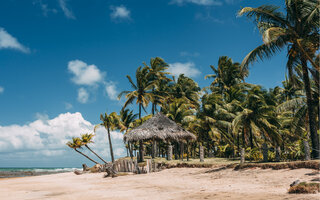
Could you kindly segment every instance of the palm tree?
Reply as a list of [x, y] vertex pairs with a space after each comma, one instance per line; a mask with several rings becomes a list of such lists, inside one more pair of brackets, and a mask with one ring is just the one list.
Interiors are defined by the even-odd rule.
[[150, 92], [153, 87], [154, 89], [155, 83], [151, 81], [150, 80], [149, 67], [145, 66], [146, 67], [139, 67], [136, 71], [136, 83], [133, 82], [132, 78], [128, 75], [126, 76], [131, 85], [133, 89], [132, 91], [123, 91], [119, 94], [118, 98], [120, 99], [123, 95], [125, 95], [126, 101], [122, 109], [124, 109], [135, 100], [139, 107], [139, 119], [141, 119], [142, 108], [145, 112], [145, 108], [146, 108], [153, 97], [152, 93]]
[[242, 129], [243, 145], [249, 140], [252, 149], [254, 146], [254, 142], [261, 138], [265, 141], [268, 141], [277, 145], [278, 146], [280, 142], [281, 138], [280, 138], [278, 130], [279, 124], [276, 118], [275, 111], [275, 107], [270, 105], [266, 104], [263, 94], [260, 87], [256, 86], [250, 90], [242, 106], [243, 110], [239, 112], [232, 122], [233, 128], [233, 133], [238, 133], [240, 129]]
[[[149, 81], [153, 83], [154, 83], [154, 87], [152, 89], [153, 98], [151, 99], [152, 103], [152, 115], [154, 115], [157, 110], [157, 104], [160, 104], [162, 99], [163, 99], [166, 94], [165, 87], [163, 87], [173, 80], [165, 76], [171, 73], [165, 72], [165, 70], [167, 70], [169, 66], [162, 58], [158, 57], [154, 58], [151, 58], [150, 60], [150, 64], [149, 69], [150, 70], [149, 75]], [[146, 64], [143, 65], [147, 66]]]
[[[147, 66], [143, 67], [139, 67], [136, 71], [136, 85], [133, 81], [132, 79], [128, 74], [127, 76], [132, 88], [135, 90], [131, 91], [123, 91], [119, 94], [118, 98], [120, 99], [123, 95], [125, 95], [126, 101], [122, 109], [124, 109], [135, 100], [136, 100], [136, 102], [139, 106], [139, 118], [141, 121], [141, 115], [142, 109], [146, 112], [145, 108], [147, 107], [149, 103], [153, 98], [153, 94], [150, 92], [153, 87], [154, 89], [155, 83], [151, 81], [150, 82], [150, 78], [149, 67]], [[140, 162], [144, 161], [143, 155], [144, 157], [143, 141], [139, 141]]]
[[177, 82], [175, 82], [172, 84], [167, 86], [167, 93], [169, 94], [166, 99], [162, 102], [163, 105], [172, 103], [175, 99], [183, 98], [182, 99], [191, 104], [195, 107], [199, 107], [199, 102], [200, 88], [196, 82], [190, 78], [185, 76], [182, 73], [178, 78]]
[[244, 79], [248, 74], [248, 70], [241, 69], [240, 64], [241, 63], [233, 63], [233, 59], [226, 57], [228, 56], [220, 56], [219, 59], [218, 63], [218, 67], [216, 68], [212, 65], [209, 67], [213, 70], [214, 74], [210, 74], [205, 76], [205, 79], [210, 78], [214, 78], [214, 81], [211, 83], [210, 88], [213, 92], [213, 90], [217, 90], [222, 94], [233, 86], [238, 84], [244, 81]]
[[72, 141], [67, 142], [67, 144], [66, 145], [73, 149], [77, 152], [79, 153], [88, 159], [96, 164], [100, 164], [99, 163], [95, 161], [88, 156], [83, 153], [77, 149], [83, 148], [80, 146], [82, 146], [82, 142], [80, 138], [76, 137], [74, 137], [73, 136]]
[[95, 135], [91, 133], [84, 133], [86, 134], [81, 134], [81, 141], [82, 145], [83, 145], [90, 151], [95, 155], [101, 160], [105, 163], [108, 163], [103, 159], [88, 146], [89, 145], [87, 144], [94, 143], [93, 140], [93, 138]]
[[179, 124], [183, 126], [185, 126], [187, 121], [190, 121], [195, 115], [196, 110], [192, 108], [195, 107], [191, 104], [186, 102], [184, 99], [180, 98], [181, 99], [175, 99], [172, 103], [165, 105], [163, 105], [162, 110], [163, 114], [164, 114], [169, 118]]
[[105, 115], [101, 114], [100, 117], [100, 119], [102, 122], [94, 127], [94, 132], [96, 132], [96, 129], [101, 126], [105, 127], [105, 130], [106, 128], [108, 134], [108, 138], [110, 150], [110, 152], [112, 163], [114, 163], [114, 156], [113, 152], [112, 143], [111, 139], [110, 130], [112, 131], [118, 129], [120, 128], [118, 127], [122, 127], [122, 125], [120, 121], [119, 116], [114, 112], [113, 112], [108, 115], [106, 112]]
[[[290, 0], [285, 0], [285, 13], [279, 12], [279, 7], [271, 5], [263, 5], [257, 8], [245, 7], [239, 11], [239, 15], [245, 15], [254, 20], [262, 35], [264, 43], [253, 50], [245, 57], [242, 63], [243, 68], [247, 68], [249, 64], [259, 59], [269, 58], [282, 49], [287, 46], [288, 48], [288, 59], [287, 66], [290, 79], [292, 75], [294, 66], [300, 63], [302, 67], [304, 87], [306, 94], [308, 111], [309, 125], [313, 151], [312, 154], [314, 158], [319, 158], [319, 140], [317, 132], [316, 113], [315, 105], [318, 99], [313, 99], [310, 82], [309, 71], [317, 83], [319, 80], [319, 65], [315, 63], [316, 54], [319, 49], [319, 2], [316, 0], [298, 0], [294, 1]], [[308, 60], [312, 67], [308, 68]]]

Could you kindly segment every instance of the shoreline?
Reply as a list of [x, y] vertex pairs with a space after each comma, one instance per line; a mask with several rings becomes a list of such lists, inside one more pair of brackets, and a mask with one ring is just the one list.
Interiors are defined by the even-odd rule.
[[114, 178], [103, 178], [104, 173], [94, 173], [79, 175], [75, 175], [73, 172], [27, 177], [0, 179], [0, 199], [14, 200], [15, 199], [44, 199], [48, 198], [53, 199], [101, 199], [116, 200], [129, 199], [134, 197], [137, 199], [175, 199], [180, 200], [203, 199], [244, 199], [248, 200], [259, 199], [304, 199], [308, 200], [319, 199], [319, 194], [288, 194], [289, 185], [294, 181], [298, 179], [302, 181], [310, 181], [319, 175], [310, 176], [309, 173], [316, 171], [312, 169], [283, 169], [279, 170], [265, 169], [252, 169], [238, 170], [228, 169], [217, 171], [211, 171], [216, 168], [173, 168], [148, 174], [121, 176]]

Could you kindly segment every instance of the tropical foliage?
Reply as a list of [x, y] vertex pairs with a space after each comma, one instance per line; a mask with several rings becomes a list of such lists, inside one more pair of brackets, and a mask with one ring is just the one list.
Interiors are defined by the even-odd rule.
[[[310, 152], [308, 150], [311, 143], [312, 158], [319, 158], [319, 102], [319, 2], [315, 0], [285, 0], [285, 9], [272, 5], [263, 5], [256, 8], [246, 7], [242, 8], [238, 14], [253, 20], [263, 37], [263, 43], [248, 53], [241, 63], [235, 62], [230, 57], [224, 56], [220, 57], [216, 67], [212, 65], [210, 67], [213, 73], [205, 76], [206, 79], [212, 80], [210, 85], [201, 89], [194, 80], [181, 74], [177, 77], [171, 76], [166, 70], [170, 67], [161, 57], [151, 58], [149, 65], [145, 63], [137, 69], [134, 79], [126, 75], [132, 90], [125, 90], [119, 94], [119, 99], [125, 96], [125, 102], [119, 116], [115, 113], [101, 115], [102, 124], [97, 125], [106, 127], [108, 133], [112, 162], [114, 159], [110, 134], [110, 130], [118, 129], [125, 133], [131, 129], [140, 125], [154, 114], [160, 111], [184, 128], [197, 135], [197, 140], [192, 142], [189, 147], [183, 149], [183, 141], [174, 144], [175, 152], [181, 152], [176, 157], [183, 157], [185, 151], [195, 157], [199, 155], [199, 146], [204, 147], [206, 156], [233, 157], [239, 157], [241, 150], [246, 152], [246, 158], [252, 160], [263, 160], [266, 155], [270, 160], [305, 159]], [[262, 60], [270, 58], [278, 52], [287, 48], [288, 57], [286, 67], [287, 73], [281, 86], [266, 89], [259, 85], [247, 83], [245, 79], [249, 74], [249, 65], [255, 63], [258, 59]], [[145, 154], [155, 153], [155, 141], [141, 141], [133, 144], [126, 144], [132, 158], [132, 151], [140, 148], [140, 162]], [[90, 139], [80, 144], [77, 138], [73, 138], [73, 142], [67, 144], [75, 150], [90, 143]], [[167, 145], [164, 141], [158, 141], [157, 156], [165, 156]], [[126, 108], [135, 102], [138, 106], [138, 114]], [[146, 115], [142, 116], [142, 110]], [[263, 147], [266, 152], [261, 151]]]

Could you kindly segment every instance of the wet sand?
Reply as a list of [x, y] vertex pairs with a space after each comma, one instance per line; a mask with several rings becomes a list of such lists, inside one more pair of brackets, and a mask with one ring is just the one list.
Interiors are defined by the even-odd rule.
[[0, 179], [0, 199], [12, 200], [21, 199], [75, 199], [79, 200], [98, 199], [118, 200], [133, 199], [142, 199], [165, 200], [169, 199], [186, 200], [209, 199], [239, 199], [254, 200], [259, 199], [263, 200], [268, 199], [274, 200], [283, 199], [304, 200], [320, 199], [320, 194], [288, 194], [289, 185], [297, 179], [309, 182], [314, 179], [319, 178], [319, 174], [311, 174], [316, 170], [306, 169], [285, 170], [257, 169], [249, 169], [240, 171], [236, 171], [229, 169], [215, 172], [207, 173], [210, 169], [188, 168], [174, 168], [164, 170], [160, 172], [148, 174], [122, 176], [115, 178], [102, 178], [104, 173], [76, 175], [73, 173], [64, 173], [31, 177]]

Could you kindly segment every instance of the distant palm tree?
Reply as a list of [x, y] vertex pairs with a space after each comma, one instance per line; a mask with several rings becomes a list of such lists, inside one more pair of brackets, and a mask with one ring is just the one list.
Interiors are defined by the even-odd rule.
[[74, 137], [73, 136], [72, 141], [67, 142], [67, 144], [66, 145], [73, 149], [77, 152], [79, 153], [88, 159], [96, 164], [100, 164], [99, 163], [95, 161], [88, 156], [83, 153], [77, 149], [83, 148], [80, 146], [82, 146], [82, 142], [80, 138], [76, 137]]
[[190, 78], [185, 76], [182, 73], [178, 78], [176, 82], [167, 86], [167, 93], [169, 94], [166, 99], [162, 104], [169, 104], [175, 100], [176, 99], [182, 98], [183, 99], [187, 102], [191, 104], [195, 107], [199, 107], [199, 102], [200, 88], [196, 82]]
[[[304, 87], [306, 94], [310, 132], [313, 150], [312, 154], [314, 158], [319, 158], [319, 140], [317, 132], [316, 111], [315, 106], [319, 99], [313, 99], [310, 82], [309, 71], [318, 85], [319, 83], [319, 66], [315, 61], [317, 53], [319, 49], [319, 16], [319, 0], [298, 0], [294, 1], [290, 0], [285, 0], [285, 13], [279, 12], [279, 7], [271, 5], [265, 5], [255, 8], [247, 7], [243, 8], [239, 11], [239, 15], [245, 15], [249, 18], [253, 19], [262, 34], [264, 43], [253, 50], [245, 57], [242, 63], [243, 68], [246, 68], [251, 63], [255, 62], [258, 58], [260, 59], [269, 58], [285, 47], [288, 47], [288, 59], [287, 66], [289, 74], [289, 78], [291, 79], [294, 67], [300, 63], [302, 67]], [[312, 67], [308, 67], [308, 60]]]
[[212, 65], [210, 66], [214, 73], [215, 74], [210, 74], [205, 76], [205, 79], [210, 78], [214, 78], [214, 80], [211, 84], [210, 86], [211, 90], [215, 90], [218, 89], [218, 90], [222, 95], [227, 90], [228, 90], [233, 86], [238, 84], [244, 81], [244, 79], [248, 74], [248, 70], [244, 69], [241, 68], [240, 63], [233, 63], [232, 59], [226, 56], [220, 56], [219, 59], [218, 63], [218, 67], [216, 68]]
[[112, 143], [111, 139], [110, 130], [112, 131], [120, 128], [121, 130], [122, 125], [120, 121], [120, 119], [117, 113], [113, 112], [108, 115], [106, 112], [103, 116], [103, 114], [100, 115], [100, 119], [102, 122], [94, 127], [94, 132], [96, 132], [96, 129], [101, 126], [105, 127], [105, 130], [106, 128], [108, 134], [108, 138], [110, 150], [110, 152], [112, 163], [114, 163], [114, 156], [113, 152]]
[[81, 139], [82, 145], [83, 145], [90, 151], [95, 155], [101, 160], [105, 163], [108, 163], [103, 159], [88, 146], [88, 144], [93, 143], [94, 143], [93, 140], [93, 138], [95, 135], [91, 133], [84, 133], [86, 134], [81, 134]]

